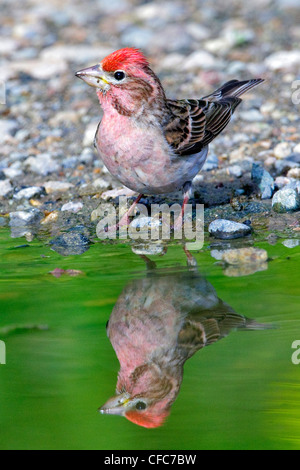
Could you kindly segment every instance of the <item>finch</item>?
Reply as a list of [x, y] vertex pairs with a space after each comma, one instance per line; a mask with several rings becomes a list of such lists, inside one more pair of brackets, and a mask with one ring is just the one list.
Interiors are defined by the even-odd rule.
[[151, 69], [148, 60], [137, 48], [125, 48], [115, 51], [96, 65], [79, 71], [75, 74], [89, 85], [95, 87], [104, 115], [98, 127], [95, 139], [95, 145], [105, 165], [112, 175], [128, 188], [141, 194], [136, 202], [144, 195], [155, 195], [168, 193], [183, 189], [184, 195], [183, 210], [190, 197], [191, 182], [203, 166], [207, 157], [209, 145], [229, 123], [236, 108], [241, 102], [240, 96], [262, 82], [262, 78], [243, 81], [231, 80], [209, 95], [198, 100], [194, 99], [172, 100], [166, 98], [165, 92], [159, 79]]
[[169, 414], [172, 406], [179, 393], [183, 377], [183, 369], [185, 362], [199, 350], [216, 342], [227, 336], [235, 329], [250, 330], [264, 329], [268, 326], [259, 324], [236, 313], [230, 306], [219, 299], [213, 286], [200, 275], [197, 268], [172, 273], [167, 270], [153, 270], [144, 278], [134, 280], [127, 285], [119, 297], [110, 317], [107, 327], [107, 333], [120, 363], [120, 369], [116, 389], [116, 396], [112, 397], [98, 410], [103, 414], [113, 414], [123, 416], [137, 425], [148, 428], [155, 428], [161, 426]]

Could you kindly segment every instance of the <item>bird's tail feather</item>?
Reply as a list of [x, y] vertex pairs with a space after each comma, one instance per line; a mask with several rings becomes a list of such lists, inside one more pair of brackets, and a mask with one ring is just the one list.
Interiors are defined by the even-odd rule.
[[229, 97], [238, 97], [263, 82], [264, 82], [264, 79], [250, 79], [252, 80], [241, 81], [237, 80], [233, 80], [229, 81], [222, 86], [211, 94], [203, 98], [217, 101], [224, 98]]

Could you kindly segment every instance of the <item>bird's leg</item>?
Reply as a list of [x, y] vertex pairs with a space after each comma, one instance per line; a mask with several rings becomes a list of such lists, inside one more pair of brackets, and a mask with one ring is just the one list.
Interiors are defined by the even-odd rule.
[[174, 230], [178, 230], [182, 229], [184, 215], [185, 213], [185, 208], [188, 203], [191, 196], [191, 191], [192, 185], [190, 181], [183, 186], [183, 192], [184, 196], [181, 213], [180, 214], [176, 220], [174, 224]]
[[130, 221], [129, 217], [131, 216], [136, 206], [139, 202], [143, 196], [143, 194], [140, 194], [133, 203], [128, 210], [121, 219], [117, 225], [117, 228], [121, 227], [125, 225], [129, 225]]
[[129, 225], [130, 221], [129, 217], [133, 212], [136, 206], [139, 202], [143, 196], [141, 193], [136, 199], [134, 202], [123, 216], [116, 225], [109, 227], [108, 226], [107, 232], [113, 232], [117, 231], [120, 227], [122, 227], [126, 225]]

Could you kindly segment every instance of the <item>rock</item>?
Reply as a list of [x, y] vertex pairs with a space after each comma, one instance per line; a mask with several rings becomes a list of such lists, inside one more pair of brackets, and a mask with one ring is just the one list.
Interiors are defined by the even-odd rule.
[[127, 28], [125, 32], [122, 34], [121, 39], [123, 45], [131, 44], [134, 47], [147, 50], [153, 39], [153, 31], [149, 28], [137, 26], [132, 26]]
[[149, 243], [145, 243], [135, 244], [132, 248], [133, 253], [142, 256], [158, 255], [162, 255], [166, 253], [167, 249], [167, 248], [161, 241], [155, 242], [153, 241]]
[[282, 189], [282, 188], [290, 183], [290, 179], [286, 177], [282, 176], [280, 176], [275, 179], [275, 184], [278, 189]]
[[145, 217], [138, 217], [133, 220], [130, 225], [132, 227], [135, 229], [140, 228], [138, 229], [142, 229], [146, 227], [150, 228], [153, 227], [160, 227], [162, 224], [159, 218]]
[[258, 122], [264, 120], [264, 116], [261, 114], [259, 110], [255, 109], [249, 109], [249, 110], [241, 112], [240, 115], [240, 116], [244, 121], [251, 122]]
[[271, 199], [274, 192], [275, 186], [273, 177], [260, 165], [255, 163], [252, 168], [252, 174], [251, 176], [254, 183], [258, 185], [260, 192], [261, 198], [264, 199]]
[[2, 217], [0, 217], [0, 227], [3, 227], [7, 225], [7, 221], [6, 218]]
[[12, 227], [22, 227], [35, 224], [36, 223], [40, 220], [42, 216], [41, 212], [36, 209], [32, 209], [29, 211], [20, 211], [12, 212], [9, 214], [10, 218], [10, 223], [8, 224]]
[[296, 189], [287, 187], [278, 191], [274, 196], [272, 200], [272, 204], [273, 210], [277, 212], [282, 213], [300, 210], [300, 196]]
[[62, 60], [56, 60], [51, 61], [38, 58], [39, 59], [26, 60], [22, 60], [16, 61], [10, 64], [10, 66], [13, 72], [22, 72], [31, 76], [36, 79], [41, 80], [45, 80], [50, 79], [57, 75], [61, 75], [63, 73], [68, 71], [68, 66], [66, 62]]
[[293, 153], [298, 154], [300, 155], [300, 143], [296, 145], [293, 149]]
[[47, 194], [60, 193], [61, 193], [65, 192], [74, 187], [74, 185], [70, 183], [66, 182], [56, 181], [51, 181], [44, 183], [44, 186]]
[[92, 184], [96, 189], [105, 190], [107, 190], [110, 186], [111, 188], [111, 184], [102, 178], [97, 178]]
[[214, 68], [216, 65], [217, 60], [213, 55], [208, 52], [204, 51], [197, 51], [186, 57], [186, 58], [183, 64], [183, 70], [190, 71], [196, 70], [199, 69], [207, 69]]
[[83, 205], [81, 202], [73, 203], [75, 202], [70, 202], [65, 204], [64, 204], [61, 209], [62, 212], [66, 211], [70, 212], [75, 213], [79, 212], [83, 207]]
[[25, 199], [30, 199], [42, 193], [42, 189], [43, 188], [34, 186], [32, 187], [25, 188], [17, 192], [14, 196], [14, 198], [18, 200]]
[[293, 168], [288, 171], [287, 177], [290, 178], [296, 179], [300, 179], [300, 169], [298, 166], [297, 168]]
[[296, 248], [296, 247], [300, 246], [300, 240], [294, 239], [286, 239], [288, 240], [284, 240], [282, 243], [284, 246], [290, 249]]
[[46, 176], [49, 174], [60, 171], [59, 170], [60, 166], [55, 160], [53, 160], [49, 154], [42, 154], [35, 157], [32, 156], [26, 159], [27, 160], [23, 163], [27, 166], [29, 166], [30, 170], [31, 171], [38, 174], [42, 176]]
[[265, 59], [265, 64], [267, 68], [273, 71], [278, 70], [287, 70], [296, 67], [300, 65], [300, 50], [290, 50], [288, 51], [279, 51], [272, 54]]
[[218, 158], [215, 154], [211, 153], [213, 154], [209, 154], [207, 159], [204, 165], [203, 166], [201, 171], [210, 171], [219, 167], [219, 162]]
[[80, 64], [95, 63], [99, 62], [99, 58], [107, 56], [112, 50], [109, 48], [98, 45], [98, 46], [71, 44], [73, 45], [54, 45], [50, 47], [43, 49], [41, 55], [42, 60], [48, 62], [63, 61], [72, 62]]
[[281, 159], [287, 158], [292, 152], [292, 148], [290, 143], [286, 142], [280, 142], [279, 145], [278, 143], [274, 149], [274, 154], [276, 158]]
[[59, 236], [50, 242], [52, 249], [57, 252], [63, 256], [78, 255], [82, 254], [89, 249], [90, 242], [88, 238], [82, 233], [74, 229], [74, 230], [70, 231]]
[[222, 256], [222, 260], [231, 265], [248, 264], [254, 264], [265, 263], [268, 259], [268, 254], [266, 250], [262, 249], [258, 249], [253, 247], [244, 248], [228, 250], [224, 252]]
[[216, 238], [225, 239], [231, 239], [240, 238], [248, 235], [251, 233], [251, 229], [248, 225], [223, 219], [219, 219], [212, 222], [209, 227], [209, 233]]
[[241, 167], [238, 165], [233, 165], [229, 167], [228, 166], [228, 170], [229, 174], [237, 178], [239, 178], [243, 175], [243, 171]]
[[6, 180], [0, 180], [0, 197], [4, 197], [8, 195], [13, 189], [13, 188], [9, 179], [4, 179]]
[[4, 143], [7, 138], [14, 135], [18, 128], [18, 124], [17, 121], [13, 120], [5, 119], [0, 119], [0, 143]]
[[91, 122], [86, 128], [83, 140], [83, 146], [86, 147], [93, 145], [98, 125], [98, 122]]
[[135, 192], [129, 189], [130, 188], [122, 187], [124, 188], [112, 189], [114, 190], [109, 190], [101, 194], [101, 199], [107, 201], [111, 199], [114, 199], [121, 196], [134, 197], [138, 195], [139, 194]]

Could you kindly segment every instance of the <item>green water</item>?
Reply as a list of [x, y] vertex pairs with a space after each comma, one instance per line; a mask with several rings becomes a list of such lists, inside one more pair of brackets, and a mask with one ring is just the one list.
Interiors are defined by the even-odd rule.
[[[97, 244], [81, 256], [62, 257], [37, 240], [22, 248], [25, 239], [11, 240], [7, 232], [3, 229], [0, 233], [0, 339], [6, 343], [6, 365], [0, 365], [0, 449], [271, 449], [300, 449], [300, 366], [292, 363], [292, 343], [300, 338], [300, 248], [288, 249], [279, 242], [276, 246], [265, 244], [259, 246], [267, 250], [270, 258], [267, 270], [242, 277], [226, 277], [221, 265], [212, 258], [208, 248], [194, 254], [197, 261], [199, 278], [209, 291], [214, 288], [221, 302], [229, 305], [235, 312], [261, 323], [271, 324], [277, 328], [249, 331], [233, 331], [225, 338], [197, 352], [185, 364], [181, 389], [171, 409], [170, 415], [163, 426], [155, 429], [145, 429], [119, 416], [98, 414], [97, 409], [114, 394], [119, 366], [118, 360], [106, 333], [106, 324], [116, 303], [128, 285], [135, 289], [148, 276], [145, 262], [132, 251], [129, 243], [118, 246]], [[158, 273], [176, 273], [176, 283], [185, 272], [186, 258], [181, 246], [171, 246], [165, 256], [150, 257], [156, 262]], [[56, 268], [78, 270], [85, 273], [77, 277], [63, 276], [56, 278], [48, 273]], [[48, 330], [33, 329], [29, 325], [48, 325]]]

